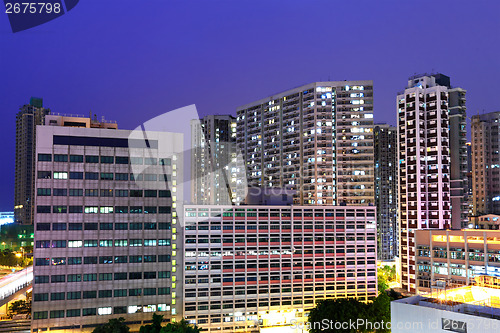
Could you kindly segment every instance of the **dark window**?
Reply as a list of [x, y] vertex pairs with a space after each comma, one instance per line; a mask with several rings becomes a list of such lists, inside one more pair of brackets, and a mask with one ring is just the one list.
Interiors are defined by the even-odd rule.
[[83, 196], [83, 189], [69, 189], [69, 196]]
[[67, 228], [67, 224], [65, 223], [53, 223], [52, 226], [52, 230], [66, 230]]
[[111, 223], [100, 223], [100, 230], [113, 230], [113, 224]]
[[51, 278], [51, 283], [60, 283], [65, 282], [65, 275], [52, 275]]
[[169, 223], [159, 223], [158, 226], [159, 229], [162, 230], [171, 230], [171, 224]]
[[121, 272], [119, 273], [114, 273], [114, 280], [126, 280], [127, 278], [127, 273], [125, 272]]
[[96, 172], [86, 172], [85, 175], [85, 179], [90, 180], [98, 180], [99, 176], [100, 175]]
[[83, 213], [83, 207], [81, 206], [69, 206], [69, 213]]
[[126, 206], [115, 206], [115, 208], [114, 212], [117, 213], [128, 213], [128, 207]]
[[117, 138], [95, 137], [64, 136], [60, 135], [53, 135], [53, 145], [66, 145], [87, 146], [108, 147], [141, 148], [147, 147], [153, 149], [158, 149], [158, 140], [127, 139]]
[[112, 264], [113, 262], [113, 257], [111, 256], [103, 256], [99, 257], [99, 263], [102, 264]]
[[50, 196], [51, 194], [51, 189], [49, 188], [38, 188], [37, 191], [37, 195], [40, 196]]
[[48, 258], [36, 258], [35, 261], [35, 266], [49, 266], [50, 264], [50, 259]]
[[100, 175], [100, 179], [103, 180], [113, 180], [114, 174], [112, 173], [101, 173]]
[[81, 155], [70, 155], [70, 162], [83, 162], [83, 156]]
[[51, 211], [51, 206], [42, 206], [38, 205], [37, 208], [37, 213], [50, 213]]
[[101, 189], [100, 192], [100, 196], [103, 197], [113, 197], [113, 190], [111, 189]]
[[97, 291], [83, 291], [83, 298], [85, 299], [89, 299], [96, 298], [97, 294]]
[[156, 272], [144, 272], [144, 279], [156, 279]]
[[142, 256], [130, 256], [129, 259], [129, 263], [141, 263], [142, 261]]
[[96, 156], [89, 155], [85, 156], [85, 161], [88, 163], [98, 163], [99, 161], [99, 156]]
[[140, 288], [136, 288], [132, 289], [129, 289], [129, 296], [141, 296], [142, 289]]
[[82, 230], [82, 223], [69, 223], [69, 230]]
[[79, 317], [80, 315], [80, 309], [70, 309], [66, 310], [66, 317]]
[[128, 229], [133, 230], [142, 230], [143, 228], [143, 224], [141, 223], [130, 223], [130, 228]]
[[84, 230], [98, 230], [98, 224], [96, 223], [85, 223], [84, 226]]
[[157, 190], [145, 190], [144, 192], [144, 196], [147, 197], [157, 197]]
[[111, 164], [115, 161], [114, 160], [113, 156], [101, 156], [100, 161], [101, 159], [101, 163]]
[[144, 262], [156, 262], [156, 255], [144, 255]]
[[69, 172], [69, 178], [72, 179], [83, 179], [83, 172]]
[[36, 302], [41, 301], [48, 301], [48, 293], [35, 293], [33, 298], [34, 298], [35, 303]]
[[117, 289], [115, 290], [114, 291], [114, 297], [127, 297], [127, 289]]
[[131, 206], [130, 209], [130, 213], [142, 213], [142, 207], [140, 206]]
[[143, 195], [143, 191], [141, 190], [130, 190], [130, 195], [128, 196], [133, 197], [142, 197]]
[[156, 206], [145, 206], [144, 209], [144, 213], [147, 214], [156, 214], [157, 210]]
[[128, 173], [115, 173], [115, 180], [120, 180], [127, 181], [128, 179]]
[[48, 283], [49, 283], [49, 276], [47, 275], [37, 275], [39, 276], [35, 276], [34, 279], [35, 284]]
[[97, 262], [97, 257], [93, 256], [89, 257], [84, 257], [84, 264], [97, 264], [98, 260]]
[[115, 223], [115, 230], [127, 230], [128, 228], [128, 224], [126, 223]]
[[67, 292], [66, 299], [68, 300], [77, 299], [81, 299], [81, 292], [79, 291], [75, 291], [71, 292]]
[[68, 155], [58, 154], [54, 154], [54, 162], [67, 162], [68, 160]]
[[159, 206], [158, 209], [158, 213], [161, 214], [170, 214], [171, 212], [171, 207], [169, 206]]
[[112, 297], [112, 290], [99, 290], [99, 298], [107, 298]]
[[45, 161], [49, 162], [52, 161], [52, 157], [51, 154], [38, 154], [38, 161]]
[[115, 264], [118, 263], [127, 263], [128, 261], [128, 257], [126, 256], [115, 256], [114, 259]]
[[64, 310], [53, 310], [51, 311], [50, 312], [50, 318], [64, 318]]
[[155, 223], [144, 223], [144, 229], [147, 230], [156, 230], [157, 228], [157, 224]]
[[158, 261], [161, 262], [170, 262], [171, 260], [171, 256], [169, 255], [159, 255], [158, 257]]
[[115, 159], [115, 163], [118, 164], [127, 164], [129, 163], [129, 159], [128, 157], [116, 156]]
[[158, 295], [169, 295], [170, 293], [170, 289], [169, 287], [165, 287], [163, 288], [158, 288]]
[[45, 231], [50, 230], [50, 223], [37, 223], [36, 226], [36, 230], [39, 231]]
[[142, 279], [142, 272], [129, 272], [129, 279]]
[[117, 306], [119, 307], [114, 307], [113, 309], [113, 313], [116, 314], [122, 314], [127, 313], [127, 307], [125, 306]]
[[78, 265], [82, 264], [82, 258], [80, 257], [68, 257], [68, 261], [67, 259], [68, 265]]
[[99, 193], [100, 192], [96, 189], [86, 189], [85, 192], [85, 196], [93, 197], [97, 197]]
[[53, 195], [56, 196], [67, 196], [67, 189], [62, 189], [54, 188], [53, 191]]
[[[86, 308], [82, 309], [82, 316], [95, 316], [97, 313], [96, 308]], [[93, 298], [95, 298], [94, 296]]]
[[37, 178], [40, 179], [51, 179], [51, 171], [38, 171], [37, 174]]
[[150, 295], [156, 295], [156, 288], [144, 288], [144, 294], [145, 296]]

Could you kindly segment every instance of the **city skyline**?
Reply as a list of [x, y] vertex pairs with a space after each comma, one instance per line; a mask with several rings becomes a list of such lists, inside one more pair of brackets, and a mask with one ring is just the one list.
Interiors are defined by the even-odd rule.
[[[13, 204], [13, 171], [15, 112], [33, 96], [43, 97], [45, 106], [59, 113], [88, 115], [89, 111], [119, 122], [122, 128], [129, 129], [164, 112], [195, 103], [201, 116], [209, 114], [235, 114], [237, 107], [253, 100], [311, 82], [325, 80], [374, 80], [374, 122], [396, 123], [394, 95], [400, 90], [400, 82], [415, 72], [441, 72], [453, 77], [454, 84], [467, 89], [469, 116], [483, 110], [487, 112], [498, 111], [495, 101], [481, 97], [493, 93], [498, 61], [494, 56], [498, 38], [491, 33], [499, 24], [493, 15], [500, 4], [494, 3], [479, 7], [448, 6], [444, 3], [432, 3], [433, 9], [442, 14], [428, 17], [426, 8], [432, 2], [424, 2], [418, 7], [393, 1], [377, 4], [366, 2], [354, 4], [318, 2], [318, 6], [307, 6], [291, 1], [285, 7], [281, 3], [243, 2], [236, 4], [222, 3], [216, 12], [212, 4], [187, 5], [158, 3], [151, 7], [134, 8], [120, 7], [124, 16], [114, 15], [114, 2], [100, 4], [101, 13], [96, 13], [92, 4], [81, 4], [67, 15], [45, 25], [13, 35], [5, 35], [5, 47], [2, 51], [2, 60], [12, 65], [1, 68], [4, 86], [0, 91], [5, 118], [0, 138], [6, 143], [5, 153], [9, 157], [0, 169], [7, 176], [4, 182], [5, 190], [0, 197], [0, 208], [11, 211]], [[439, 38], [427, 40], [434, 52], [401, 53], [401, 44], [416, 32], [420, 35], [447, 35], [445, 43]], [[296, 38], [306, 40], [309, 46], [289, 52], [276, 46], [280, 43], [291, 46]], [[451, 58], [448, 51], [449, 45], [463, 45], [467, 45]], [[32, 61], [32, 52], [23, 52], [27, 46], [37, 48], [37, 61]], [[343, 44], [352, 45], [350, 52], [337, 52]], [[338, 42], [325, 43], [329, 30]], [[1, 17], [0, 26], [6, 30], [8, 26], [6, 15]], [[222, 99], [218, 98], [217, 90], [231, 92]], [[205, 12], [214, 12], [213, 19], [206, 19]], [[348, 33], [335, 27], [350, 26]], [[139, 26], [149, 33], [136, 32]], [[462, 20], [460, 25], [455, 24], [457, 16]], [[93, 21], [92, 26], [87, 25], [89, 16]], [[426, 24], [417, 24], [425, 16]], [[302, 23], [295, 26], [289, 23], [295, 21]], [[143, 49], [140, 53], [132, 52], [137, 48]], [[357, 16], [356, 24], [349, 18]], [[347, 13], [352, 15], [334, 15], [338, 13]]]

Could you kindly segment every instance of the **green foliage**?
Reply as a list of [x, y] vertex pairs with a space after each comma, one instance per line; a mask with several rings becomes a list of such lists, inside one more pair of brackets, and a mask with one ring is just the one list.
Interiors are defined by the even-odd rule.
[[29, 301], [21, 300], [20, 300], [12, 302], [9, 306], [9, 311], [12, 315], [21, 314], [26, 314], [31, 313], [31, 302]]
[[[346, 325], [342, 327], [336, 327], [334, 323], [358, 323], [358, 319], [363, 319], [364, 323], [386, 323], [390, 321], [390, 298], [386, 293], [382, 293], [370, 303], [364, 303], [352, 298], [346, 298], [330, 299], [319, 302], [315, 308], [310, 313], [308, 319], [309, 333], [335, 333], [339, 332], [358, 333], [364, 333], [373, 332], [368, 325]], [[382, 329], [377, 329], [377, 332], [389, 332], [390, 330], [384, 328], [388, 326], [384, 324]]]
[[195, 325], [191, 325], [183, 319], [179, 322], [169, 323], [163, 327], [161, 326], [163, 318], [162, 315], [153, 314], [153, 318], [152, 319], [153, 323], [148, 325], [141, 326], [139, 333], [197, 333], [201, 332], [201, 329]]
[[201, 332], [201, 330], [198, 326], [194, 325], [190, 325], [186, 320], [182, 319], [181, 321], [173, 323], [169, 323], [164, 327], [160, 330], [160, 333], [197, 333]]
[[108, 323], [101, 325], [95, 328], [92, 332], [93, 333], [129, 333], [129, 327], [124, 323], [125, 319], [121, 317], [116, 319], [117, 318], [111, 319], [108, 322]]
[[163, 317], [162, 315], [158, 315], [154, 313], [152, 319], [153, 323], [149, 325], [141, 326], [139, 333], [160, 333], [160, 332], [162, 328], [161, 324], [162, 324]]
[[0, 265], [4, 266], [8, 266], [11, 267], [16, 266], [21, 263], [21, 259], [17, 258], [13, 252], [9, 249], [5, 249], [7, 250], [0, 251]]
[[380, 268], [379, 268], [377, 273], [378, 289], [380, 293], [384, 292], [385, 290], [389, 289], [389, 282], [395, 281], [396, 279], [396, 267], [394, 266], [390, 266], [386, 265]]

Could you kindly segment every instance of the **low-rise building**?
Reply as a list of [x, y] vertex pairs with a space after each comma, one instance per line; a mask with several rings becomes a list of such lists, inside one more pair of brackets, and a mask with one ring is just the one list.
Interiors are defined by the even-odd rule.
[[494, 230], [480, 230], [465, 229], [461, 230], [415, 230], [417, 293], [429, 292], [439, 281], [443, 281], [447, 286], [458, 286], [471, 284], [476, 276], [484, 274], [500, 276], [500, 231]]
[[391, 333], [409, 332], [414, 333], [444, 332], [475, 333], [499, 332], [500, 328], [500, 292], [498, 279], [485, 276], [480, 279], [476, 285], [449, 289], [445, 288], [437, 288], [427, 295], [419, 295], [391, 302]]

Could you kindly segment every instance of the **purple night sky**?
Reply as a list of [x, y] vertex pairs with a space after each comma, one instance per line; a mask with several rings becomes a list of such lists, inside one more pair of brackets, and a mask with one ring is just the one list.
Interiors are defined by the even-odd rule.
[[258, 1], [234, 0], [230, 1], [124, 0], [82, 0], [72, 11], [53, 21], [26, 31], [12, 34], [5, 13], [0, 13], [0, 98], [3, 118], [1, 123], [0, 140], [3, 144], [2, 189], [0, 196], [0, 211], [13, 210], [15, 134], [15, 115], [21, 105], [27, 103], [31, 96], [43, 97], [45, 106], [58, 113], [89, 115], [90, 110], [99, 116], [118, 121], [119, 128], [132, 129], [151, 118], [173, 109], [196, 103], [200, 115], [234, 113], [238, 106], [299, 85], [322, 80], [374, 80], [375, 121], [396, 124], [395, 94], [404, 88], [410, 75], [427, 72], [440, 72], [450, 76], [453, 85], [467, 89], [468, 115], [499, 110], [498, 81], [500, 74], [500, 1], [463, 1], [455, 0], [407, 1], [401, 0], [313, 1]]

